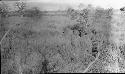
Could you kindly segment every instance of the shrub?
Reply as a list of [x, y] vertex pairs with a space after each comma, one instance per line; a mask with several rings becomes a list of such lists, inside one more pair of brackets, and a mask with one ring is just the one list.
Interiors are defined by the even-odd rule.
[[71, 20], [75, 20], [76, 22], [85, 26], [86, 26], [88, 25], [87, 21], [88, 23], [88, 17], [90, 10], [88, 8], [81, 10], [77, 10], [70, 8], [67, 10], [67, 15], [70, 16]]
[[76, 50], [71, 46], [69, 45], [68, 47], [66, 44], [62, 44], [60, 45], [59, 46], [60, 50], [59, 48], [57, 51], [65, 62], [65, 63], [69, 64], [70, 63], [76, 63], [77, 61], [76, 55], [75, 57], [73, 54], [74, 51], [72, 50]]
[[61, 68], [61, 62], [59, 61], [62, 61], [58, 59], [59, 57], [55, 58], [49, 58], [48, 60], [48, 58], [43, 61], [42, 64], [41, 70], [37, 73], [39, 74], [46, 73], [57, 73]]
[[20, 16], [24, 14], [24, 10], [26, 9], [26, 3], [24, 2], [15, 2], [13, 6], [17, 7], [16, 8], [15, 13], [20, 15]]
[[[104, 36], [108, 34], [104, 32], [107, 32], [103, 29], [103, 30], [97, 28], [99, 23], [100, 26], [103, 25], [109, 25], [109, 23], [111, 20], [112, 13], [112, 9], [105, 10], [101, 9], [96, 9], [94, 14], [93, 16], [93, 20], [90, 21], [94, 22], [90, 24], [92, 25], [88, 26], [86, 25], [89, 23], [88, 19], [90, 18], [89, 13], [92, 10], [86, 9], [84, 9], [80, 11], [75, 10], [71, 9], [67, 10], [69, 11], [70, 14], [71, 12], [71, 17], [72, 16], [75, 17], [74, 16], [78, 18], [75, 18], [77, 20], [77, 24], [75, 24], [67, 27], [77, 35], [82, 38], [87, 37], [89, 38], [87, 39], [91, 42], [88, 45], [91, 47], [86, 49], [84, 48], [86, 47], [81, 48], [84, 50], [94, 57], [96, 58], [97, 54], [100, 52], [102, 52], [102, 49], [104, 49], [105, 50], [108, 44], [105, 44], [109, 42], [108, 40], [109, 40], [108, 38], [110, 37], [106, 36]], [[83, 43], [84, 43], [84, 41], [82, 42], [82, 41], [81, 39], [80, 43]], [[101, 27], [98, 28], [102, 28], [105, 26]], [[74, 15], [72, 15], [72, 14], [76, 14]], [[106, 31], [108, 29], [107, 27]], [[79, 44], [79, 42], [77, 43]], [[103, 48], [101, 47], [105, 47]], [[84, 22], [85, 21], [87, 22]]]
[[37, 7], [33, 7], [35, 8], [28, 9], [24, 11], [24, 15], [22, 16], [27, 17], [29, 17], [33, 19], [40, 19], [41, 17], [41, 13], [40, 9], [37, 8]]
[[63, 61], [61, 57], [58, 55], [57, 55], [52, 58], [48, 60], [50, 60], [47, 67], [50, 73], [57, 73], [58, 72], [63, 68], [64, 64], [62, 61]]
[[12, 31], [13, 35], [20, 39], [26, 39], [35, 38], [33, 37], [37, 36], [37, 32], [34, 31], [30, 29], [26, 28], [17, 28], [13, 30]]
[[89, 64], [95, 60], [96, 59], [92, 56], [86, 53], [82, 53], [84, 54], [80, 54], [79, 57], [80, 62], [82, 62], [84, 68], [86, 68]]
[[119, 9], [122, 11], [125, 11], [125, 6]]
[[44, 52], [44, 53], [46, 57], [46, 58], [50, 58], [56, 55], [57, 54], [57, 50], [60, 49], [58, 47], [54, 45], [55, 46], [51, 45], [48, 45], [50, 46], [46, 46]]
[[57, 50], [59, 50], [59, 48], [56, 44], [44, 43], [42, 48], [40, 49], [39, 50], [40, 54], [42, 54], [44, 58], [44, 60], [40, 63], [41, 65], [42, 66], [38, 69], [40, 69], [38, 73], [38, 74], [47, 73], [51, 73], [58, 72], [55, 70], [57, 70], [59, 66], [58, 67], [58, 62], [57, 61], [59, 57], [58, 58], [58, 54]]
[[65, 64], [67, 64], [74, 63], [74, 64], [78, 62], [77, 57], [73, 55], [73, 53], [71, 51], [72, 48], [71, 48], [68, 46], [64, 44], [55, 44], [51, 43], [53, 44], [47, 44], [42, 52], [43, 55], [45, 56], [46, 60], [48, 63], [47, 67], [43, 67], [47, 70], [46, 72], [54, 73], [55, 72], [59, 72], [61, 68], [62, 69], [63, 68]]
[[42, 69], [40, 73], [48, 73], [49, 71], [47, 67], [49, 63], [48, 60], [45, 59], [42, 63]]
[[125, 61], [125, 44], [123, 44], [119, 46], [121, 58], [122, 56]]
[[88, 29], [87, 31], [87, 28], [81, 24], [75, 24], [68, 27], [68, 28], [72, 30], [75, 35], [75, 31], [78, 31], [77, 34], [79, 37], [84, 37], [82, 36], [88, 35], [89, 31]]
[[67, 9], [67, 14], [71, 19], [72, 20], [78, 19], [77, 18], [78, 12], [74, 9], [70, 8]]
[[[77, 46], [77, 44], [80, 48], [81, 49], [87, 52], [95, 57], [97, 57], [95, 56], [99, 53], [97, 52], [100, 52], [100, 48], [102, 44], [103, 46], [103, 41], [106, 40], [102, 38], [104, 38], [102, 33], [95, 29], [92, 29], [92, 27], [89, 31], [88, 28], [82, 26], [82, 27], [79, 25], [72, 25], [74, 26], [69, 26], [70, 29], [74, 31], [79, 31], [78, 35], [79, 34], [82, 34], [78, 36], [82, 38], [79, 38], [78, 42], [74, 41], [77, 43], [74, 45], [72, 46]], [[88, 40], [89, 42], [88, 43], [84, 41]], [[76, 49], [78, 50], [77, 47]], [[72, 43], [74, 44], [74, 42]], [[84, 38], [86, 39], [83, 39]]]
[[[112, 8], [108, 9], [105, 10], [101, 8], [99, 9], [97, 8], [95, 13], [95, 17], [98, 19], [99, 19], [103, 20], [100, 18], [103, 18], [104, 20], [108, 19], [107, 20], [112, 18], [112, 14], [113, 14]], [[104, 18], [105, 18], [106, 19], [104, 19]]]
[[33, 74], [33, 70], [31, 69], [24, 69], [22, 73], [23, 74]]
[[18, 72], [17, 65], [14, 63], [12, 63], [12, 60], [8, 60], [6, 63], [2, 64], [1, 69], [1, 74], [17, 74]]

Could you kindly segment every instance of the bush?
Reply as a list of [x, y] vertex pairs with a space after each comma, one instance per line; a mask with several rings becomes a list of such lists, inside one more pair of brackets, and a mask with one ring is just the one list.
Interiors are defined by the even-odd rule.
[[[73, 32], [74, 35], [77, 35], [75, 34], [74, 33], [77, 33], [73, 31], [78, 31], [78, 34], [76, 34], [80, 37], [77, 43], [75, 40], [76, 44], [74, 45], [72, 46], [77, 46], [77, 44], [80, 48], [81, 49], [89, 53], [89, 55], [91, 51], [91, 56], [92, 54], [95, 58], [98, 53], [99, 51], [100, 53], [100, 48], [103, 44], [103, 41], [107, 39], [102, 39], [104, 38], [102, 32], [101, 34], [101, 30], [100, 32], [97, 30], [93, 28], [94, 29], [90, 28], [92, 29], [89, 29], [83, 26], [78, 25], [80, 24], [76, 24], [72, 26], [67, 27], [70, 28]], [[84, 41], [88, 40], [89, 41], [88, 44], [87, 44], [88, 43]], [[88, 46], [86, 47], [85, 45], [86, 45]], [[74, 42], [72, 43], [74, 44]], [[86, 39], [83, 39], [84, 38]], [[89, 46], [89, 49], [88, 47]]]
[[22, 73], [23, 74], [33, 74], [33, 70], [31, 69], [24, 69]]
[[57, 54], [57, 50], [59, 50], [59, 48], [57, 46], [53, 45], [50, 44], [50, 45], [45, 46], [45, 49], [43, 55], [44, 53], [46, 58], [50, 58], [56, 55]]
[[41, 72], [51, 72], [49, 73], [59, 72], [64, 66], [66, 64], [74, 63], [74, 64], [78, 62], [77, 57], [76, 59], [76, 55], [75, 57], [71, 51], [72, 48], [71, 48], [68, 46], [64, 44], [55, 44], [51, 43], [53, 44], [47, 44], [42, 52], [42, 53], [45, 57], [47, 62], [46, 62], [45, 66], [47, 63], [48, 62], [47, 68], [46, 65], [44, 68], [47, 70], [43, 71]]
[[[49, 58], [50, 62], [49, 60], [48, 63], [46, 67], [47, 67], [47, 71], [45, 68], [46, 72], [44, 72], [47, 73], [47, 72], [50, 73], [57, 73], [60, 69], [61, 71], [62, 64], [60, 59], [58, 59], [60, 57], [54, 58], [50, 60]], [[43, 66], [45, 66], [44, 64]]]
[[70, 63], [76, 63], [77, 61], [77, 59], [75, 55], [72, 54], [76, 51], [73, 51], [76, 49], [72, 47], [74, 46], [71, 46], [69, 43], [68, 47], [66, 44], [62, 44], [58, 46], [61, 48], [57, 50], [57, 51], [65, 62], [65, 63], [69, 64]]
[[44, 58], [45, 59], [38, 64], [41, 64], [41, 67], [39, 67], [39, 71], [38, 74], [47, 73], [52, 73], [56, 72], [57, 68], [58, 67], [59, 67], [56, 61], [56, 59], [57, 61], [59, 57], [57, 57], [58, 55], [56, 54], [58, 54], [57, 50], [60, 49], [55, 45], [57, 44], [53, 44], [45, 43], [41, 46], [43, 47], [39, 49], [40, 54], [43, 55]]
[[53, 58], [46, 59], [42, 62], [42, 66], [40, 72], [39, 70], [38, 74], [47, 73], [56, 73], [61, 69], [62, 65], [61, 60], [57, 58], [59, 58], [60, 57], [55, 56], [56, 58], [53, 57]]
[[18, 73], [18, 69], [16, 64], [11, 62], [13, 61], [12, 60], [8, 60], [6, 63], [2, 64], [1, 69], [1, 74], [17, 74]]
[[[7, 26], [3, 23], [1, 23], [0, 26], [0, 32], [6, 31], [7, 30]], [[2, 22], [2, 21], [1, 20], [1, 22]]]
[[122, 11], [125, 11], [125, 6], [119, 9]]
[[89, 64], [95, 60], [96, 59], [92, 56], [86, 53], [82, 53], [84, 54], [80, 54], [79, 57], [80, 62], [82, 62], [84, 68], [87, 68]]
[[35, 8], [25, 10], [24, 13], [23, 17], [24, 16], [25, 17], [29, 17], [35, 19], [33, 18], [38, 19], [42, 18], [41, 17], [41, 12], [37, 7], [33, 7]]
[[119, 46], [121, 58], [122, 56], [125, 61], [125, 44], [123, 44]]
[[67, 15], [72, 19], [70, 20], [75, 20], [76, 22], [85, 26], [89, 25], [87, 24], [88, 20], [88, 16], [90, 11], [88, 8], [81, 10], [77, 10], [70, 8], [67, 10]]
[[111, 8], [109, 9], [103, 10], [105, 9], [100, 8], [99, 10], [97, 7], [95, 14], [95, 19], [106, 20], [108, 20], [112, 18], [112, 16], [113, 12]]
[[[89, 23], [88, 20], [90, 18], [89, 15], [89, 11], [91, 10], [87, 9], [83, 9], [83, 11], [79, 11], [79, 12], [72, 9], [71, 10], [70, 8], [69, 13], [73, 13], [70, 15], [74, 17], [75, 17], [76, 21], [77, 19], [77, 24], [75, 24], [67, 27], [72, 31], [74, 32], [72, 33], [78, 33], [75, 35], [77, 35], [82, 38], [88, 37], [86, 38], [90, 41], [89, 44], [84, 44], [87, 45], [91, 48], [85, 48], [85, 46], [81, 46], [81, 49], [91, 55], [91, 56], [96, 58], [99, 52], [100, 53], [104, 53], [106, 49], [109, 44], [108, 45], [109, 40], [108, 42], [109, 38], [108, 40], [109, 37], [104, 35], [108, 35], [105, 32], [107, 31], [96, 28], [99, 27], [96, 25], [100, 24], [98, 25], [108, 25], [111, 20], [112, 13], [112, 9], [107, 10], [97, 9], [94, 15], [92, 16], [94, 17], [93, 20], [90, 20], [94, 23], [89, 26], [86, 25]], [[77, 44], [80, 45], [80, 43], [86, 43], [82, 40], [79, 40]], [[75, 14], [75, 15], [71, 15], [73, 14]], [[76, 48], [77, 50], [79, 49], [77, 48]], [[83, 21], [85, 20], [86, 22]], [[102, 26], [101, 28], [103, 28]], [[78, 32], [75, 32], [76, 31]]]
[[78, 31], [76, 35], [78, 35], [80, 37], [84, 37], [82, 36], [88, 35], [89, 31], [88, 29], [87, 31], [87, 29], [84, 25], [80, 24], [75, 24], [67, 27], [72, 30], [75, 35], [75, 31]]
[[78, 13], [75, 9], [69, 8], [68, 8], [67, 12], [67, 16], [68, 16], [72, 19], [70, 20], [74, 20], [78, 18], [78, 16], [77, 18]]
[[30, 29], [26, 28], [17, 28], [12, 30], [13, 35], [20, 39], [25, 39], [23, 40], [28, 39], [35, 38], [35, 35], [36, 37], [38, 33]]

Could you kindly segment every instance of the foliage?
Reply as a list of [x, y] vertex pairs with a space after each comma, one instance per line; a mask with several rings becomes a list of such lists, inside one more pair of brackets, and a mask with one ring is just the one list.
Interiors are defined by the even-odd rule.
[[68, 28], [72, 30], [75, 35], [75, 31], [79, 31], [77, 33], [79, 34], [76, 34], [80, 37], [87, 35], [89, 33], [89, 29], [88, 31], [87, 28], [84, 26], [80, 24], [75, 24], [72, 26], [68, 26]]
[[94, 57], [88, 54], [84, 53], [82, 54], [80, 54], [79, 59], [81, 63], [82, 61], [83, 65], [83, 66], [87, 67], [90, 63], [94, 61], [96, 59]]
[[[90, 63], [94, 61], [95, 58], [97, 58], [98, 53], [103, 52], [105, 52], [105, 46], [107, 46], [106, 39], [102, 39], [106, 37], [103, 37], [103, 33], [95, 28], [91, 27], [91, 28], [87, 26], [89, 22], [88, 21], [89, 9], [84, 9], [80, 11], [79, 11], [72, 9], [68, 9], [68, 12], [67, 12], [70, 16], [72, 20], [76, 20], [77, 23], [69, 26], [66, 26], [65, 29], [67, 29], [73, 32], [72, 34], [67, 35], [69, 39], [69, 45], [68, 42], [61, 43], [61, 42], [59, 43], [55, 41], [56, 42], [50, 42], [49, 39], [48, 39], [46, 40], [42, 37], [41, 36], [39, 40], [37, 37], [40, 33], [39, 33], [35, 31], [30, 28], [28, 28], [25, 26], [17, 28], [17, 27], [12, 29], [7, 36], [2, 44], [3, 46], [1, 47], [5, 50], [1, 52], [3, 53], [1, 57], [3, 60], [4, 58], [3, 62], [7, 60], [4, 59], [12, 59], [17, 52], [14, 52], [18, 50], [19, 54], [20, 52], [24, 60], [27, 57], [29, 57], [30, 52], [37, 52], [41, 54], [44, 58], [44, 60], [40, 61], [40, 63], [39, 64], [43, 66], [39, 66], [36, 68], [40, 67], [39, 70], [38, 74], [47, 73], [55, 73], [60, 71], [66, 65], [73, 64], [77, 64], [78, 62], [82, 62], [82, 65], [86, 68]], [[25, 3], [24, 5], [19, 3], [17, 3], [17, 7], [19, 8], [18, 12], [22, 13], [23, 17], [37, 18], [37, 19], [41, 17], [41, 12], [37, 7], [25, 10]], [[105, 16], [101, 16], [105, 14], [106, 15], [105, 12], [99, 10], [94, 14], [98, 15], [93, 19], [100, 17], [98, 18], [105, 17]], [[34, 73], [34, 71], [30, 69], [24, 69], [24, 74], [30, 74]], [[0, 29], [1, 30], [5, 31], [7, 29], [4, 29], [4, 25], [1, 25], [2, 29]], [[41, 35], [44, 35], [44, 33], [48, 33], [49, 32], [45, 32]], [[66, 38], [65, 36], [64, 39]], [[42, 41], [43, 39], [43, 43]], [[47, 41], [48, 40], [48, 44]]]
[[25, 9], [26, 5], [26, 3], [22, 2], [17, 2], [14, 4], [18, 7], [18, 11], [23, 11]]
[[73, 20], [77, 19], [78, 12], [71, 8], [68, 8], [67, 11], [67, 15]]
[[81, 10], [77, 10], [70, 8], [67, 10], [67, 14], [72, 20], [76, 20], [79, 24], [88, 25], [87, 23], [88, 19], [88, 15], [90, 10], [86, 8], [86, 9]]
[[26, 3], [24, 2], [15, 2], [14, 6], [18, 7], [17, 8], [17, 12], [21, 14], [22, 15], [24, 10], [26, 9]]
[[33, 74], [33, 70], [31, 69], [24, 69], [22, 73], [23, 74]]
[[23, 17], [24, 16], [25, 17], [29, 17], [35, 19], [33, 18], [37, 19], [41, 18], [41, 12], [39, 8], [37, 7], [33, 7], [33, 8], [25, 10], [24, 13]]
[[17, 28], [12, 30], [11, 30], [14, 36], [15, 36], [20, 39], [27, 39], [34, 38], [37, 34], [38, 33], [30, 29], [26, 28]]
[[[100, 30], [96, 27], [99, 27], [97, 26], [98, 24], [103, 26], [104, 25], [109, 25], [110, 20], [111, 22], [112, 9], [105, 10], [101, 9], [96, 9], [94, 14], [93, 16], [93, 20], [90, 20], [94, 23], [89, 24], [90, 21], [87, 20], [90, 18], [89, 14], [90, 16], [90, 11], [92, 10], [88, 9], [85, 9], [77, 11], [79, 10], [70, 9], [72, 8], [68, 9], [68, 11], [67, 11], [69, 15], [71, 18], [71, 19], [74, 18], [73, 20], [77, 20], [77, 24], [72, 25], [67, 28], [71, 29], [75, 35], [77, 35], [82, 38], [84, 37], [88, 37], [91, 42], [91, 49], [87, 49], [90, 50], [91, 50], [92, 53], [90, 54], [95, 57], [96, 57], [98, 53], [98, 52], [102, 51], [100, 50], [101, 46], [105, 45], [105, 44], [108, 39], [105, 39], [109, 37], [107, 36], [106, 38], [105, 34], [106, 35], [105, 31], [106, 33], [105, 29], [107, 30], [108, 28], [103, 29], [105, 30]], [[83, 21], [85, 20], [86, 22]], [[77, 34], [74, 33], [79, 33]]]
[[122, 56], [125, 61], [125, 44], [123, 44], [119, 46], [121, 58]]
[[0, 5], [0, 17], [2, 18], [7, 17], [9, 12], [9, 8], [7, 4], [3, 2], [1, 2]]
[[119, 9], [122, 11], [125, 11], [125, 6]]

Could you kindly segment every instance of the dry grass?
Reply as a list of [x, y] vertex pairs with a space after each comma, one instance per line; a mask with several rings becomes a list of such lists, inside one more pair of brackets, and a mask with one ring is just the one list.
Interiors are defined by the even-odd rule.
[[100, 55], [100, 53], [98, 53], [98, 55], [93, 62], [91, 62], [88, 66], [82, 73], [86, 73], [90, 68], [98, 59]]

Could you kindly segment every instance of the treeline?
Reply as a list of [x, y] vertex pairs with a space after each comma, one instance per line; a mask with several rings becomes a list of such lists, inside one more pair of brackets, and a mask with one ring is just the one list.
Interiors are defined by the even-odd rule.
[[[38, 7], [32, 7], [32, 8], [29, 8], [27, 7], [27, 3], [24, 2], [15, 2], [13, 3], [13, 6], [9, 7], [9, 5], [6, 2], [2, 2], [0, 3], [0, 13], [2, 13], [0, 14], [1, 15], [1, 17], [21, 16], [22, 17], [36, 18], [37, 19], [37, 18], [40, 18], [42, 14], [41, 14], [42, 13]], [[15, 8], [14, 10], [13, 8]], [[13, 7], [13, 8], [10, 8]]]

